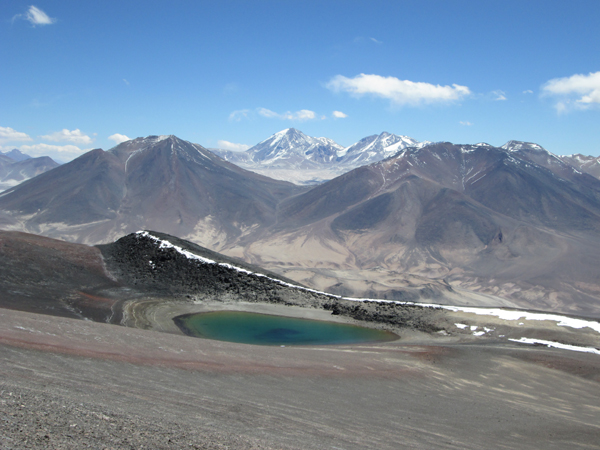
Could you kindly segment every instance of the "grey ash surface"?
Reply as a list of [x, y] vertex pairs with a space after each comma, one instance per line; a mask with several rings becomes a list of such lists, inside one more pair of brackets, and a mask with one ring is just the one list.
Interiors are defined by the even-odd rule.
[[400, 449], [593, 449], [600, 443], [598, 375], [600, 362], [597, 356], [526, 346], [495, 344], [437, 345], [431, 341], [406, 343], [399, 341], [363, 346], [268, 347], [228, 343], [64, 318], [3, 310], [0, 322], [0, 439], [1, 449], [49, 448], [60, 449], [132, 449], [149, 448], [256, 449], [260, 448], [295, 449], [395, 450]]
[[175, 421], [135, 414], [110, 405], [106, 405], [84, 401], [67, 393], [58, 394], [0, 383], [0, 446], [3, 450], [40, 448], [63, 449], [143, 449], [190, 449], [217, 450], [234, 448], [257, 449], [267, 449], [271, 448], [246, 439], [223, 435], [216, 432], [203, 432]]

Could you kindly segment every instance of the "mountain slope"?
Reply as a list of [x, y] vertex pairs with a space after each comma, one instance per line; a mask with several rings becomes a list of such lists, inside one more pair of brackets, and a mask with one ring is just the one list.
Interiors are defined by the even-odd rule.
[[0, 152], [1, 155], [3, 155], [7, 156], [13, 160], [18, 162], [19, 161], [23, 161], [32, 157], [28, 155], [23, 153], [17, 149], [16, 148], [8, 152]]
[[[301, 195], [285, 200], [280, 207], [279, 221], [270, 234], [255, 242], [244, 244], [243, 254], [249, 259], [294, 278], [293, 264], [298, 267], [319, 267], [324, 271], [342, 276], [348, 270], [368, 271], [374, 282], [388, 271], [404, 272], [448, 280], [458, 287], [462, 286], [510, 299], [523, 307], [590, 313], [600, 311], [600, 279], [593, 268], [600, 264], [600, 182], [587, 175], [567, 170], [565, 177], [510, 149], [492, 147], [486, 144], [466, 145], [439, 143], [420, 148], [410, 148], [386, 160], [356, 169]], [[296, 269], [297, 279], [306, 281], [301, 271]]]
[[217, 247], [249, 230], [263, 227], [275, 221], [276, 207], [280, 200], [301, 190], [292, 184], [274, 180], [246, 171], [221, 159], [201, 146], [170, 136], [152, 136], [125, 142], [106, 152], [100, 149], [93, 150], [70, 162], [10, 190], [0, 195], [0, 209], [17, 220], [24, 229], [54, 237], [63, 237], [69, 240], [92, 243], [105, 242], [138, 229], [151, 227]]
[[600, 157], [586, 156], [579, 154], [575, 154], [573, 155], [558, 156], [560, 159], [566, 163], [571, 165], [581, 171], [595, 177], [600, 179]]
[[0, 192], [5, 190], [33, 177], [59, 166], [59, 164], [47, 156], [34, 158], [24, 154], [15, 149], [15, 150], [0, 155]]

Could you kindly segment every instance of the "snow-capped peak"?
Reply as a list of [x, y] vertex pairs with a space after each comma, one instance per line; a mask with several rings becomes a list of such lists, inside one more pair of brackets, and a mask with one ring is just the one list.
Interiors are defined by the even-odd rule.
[[305, 160], [316, 162], [330, 162], [336, 158], [336, 152], [343, 147], [331, 140], [332, 139], [311, 137], [294, 128], [289, 128], [278, 132], [267, 139], [261, 142], [247, 151], [250, 156], [251, 160], [262, 165], [270, 165], [277, 163], [278, 165], [290, 163], [295, 166]]
[[534, 143], [512, 140], [500, 147], [506, 150], [512, 152], [523, 150], [527, 150], [542, 151], [549, 152], [539, 145]]
[[360, 163], [367, 164], [384, 159], [408, 147], [420, 147], [425, 145], [407, 136], [393, 134], [386, 132], [380, 133], [382, 134], [369, 136], [348, 147], [338, 151], [337, 155], [342, 164], [355, 164]]

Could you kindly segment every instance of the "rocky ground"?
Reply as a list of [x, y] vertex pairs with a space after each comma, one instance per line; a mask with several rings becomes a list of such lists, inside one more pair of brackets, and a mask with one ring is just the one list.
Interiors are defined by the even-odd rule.
[[365, 345], [272, 348], [220, 342], [84, 321], [1, 309], [0, 332], [0, 442], [3, 449], [42, 448], [81, 448], [110, 449], [167, 448], [384, 449], [417, 448], [478, 449], [482, 448], [565, 449], [596, 449], [600, 438], [599, 359], [597, 355], [485, 340], [477, 342], [431, 341], [425, 333], [407, 334], [400, 341]]
[[107, 405], [85, 402], [52, 392], [23, 388], [13, 385], [0, 383], [0, 400], [2, 425], [0, 436], [0, 448], [8, 450], [13, 449], [41, 448], [64, 449], [166, 449], [208, 449], [213, 450], [234, 448], [257, 449], [267, 449], [271, 448], [254, 440], [224, 435], [217, 432], [201, 432], [173, 421], [154, 420]]

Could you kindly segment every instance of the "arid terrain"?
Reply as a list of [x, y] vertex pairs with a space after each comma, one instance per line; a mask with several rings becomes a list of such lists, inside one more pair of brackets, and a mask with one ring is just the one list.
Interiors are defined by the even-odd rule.
[[[0, 227], [89, 245], [106, 244], [140, 229], [157, 230], [240, 259], [319, 290], [346, 296], [402, 300], [410, 288], [452, 286], [474, 306], [510, 306], [594, 317], [600, 315], [600, 280], [596, 268], [600, 263], [600, 180], [577, 165], [577, 159], [562, 159], [534, 143], [511, 141], [499, 148], [486, 144], [458, 145], [447, 142], [421, 144], [385, 133], [362, 140], [355, 156], [365, 164], [317, 186], [299, 186], [242, 169], [197, 144], [171, 136], [152, 136], [126, 141], [109, 150], [96, 149], [0, 194]], [[303, 135], [290, 128], [261, 143], [252, 153], [258, 159], [285, 161], [285, 157], [335, 162], [332, 143]], [[454, 299], [446, 299], [447, 304], [462, 304]]]
[[[272, 274], [173, 237], [157, 233], [137, 233], [99, 249], [11, 231], [1, 235], [2, 290], [0, 316], [0, 396], [1, 412], [0, 445], [4, 448], [114, 448], [299, 449], [496, 448], [597, 448], [600, 432], [597, 418], [600, 413], [600, 322], [588, 319], [506, 309], [420, 306], [412, 303], [344, 299], [297, 286]], [[394, 331], [400, 338], [392, 342], [355, 345], [285, 346], [255, 346], [187, 337], [170, 320], [183, 312], [241, 310], [354, 323]], [[444, 298], [444, 291], [435, 292], [435, 285], [423, 290], [407, 289], [407, 294]]]

